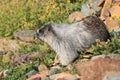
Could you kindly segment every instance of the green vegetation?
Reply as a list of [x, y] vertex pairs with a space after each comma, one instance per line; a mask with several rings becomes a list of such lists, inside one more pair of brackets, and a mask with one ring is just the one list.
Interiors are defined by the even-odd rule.
[[[25, 30], [29, 29], [31, 30], [35, 30], [41, 26], [45, 24], [52, 23], [69, 23], [67, 20], [69, 14], [75, 11], [80, 11], [81, 7], [81, 4], [85, 2], [87, 0], [0, 0], [0, 38], [8, 38], [13, 39], [13, 33], [17, 31]], [[2, 79], [5, 80], [26, 80], [26, 78], [25, 74], [31, 70], [33, 69], [37, 70], [37, 67], [42, 63], [48, 66], [48, 67], [52, 65], [54, 60], [55, 54], [55, 52], [51, 50], [49, 46], [45, 43], [39, 42], [32, 42], [33, 43], [19, 45], [21, 46], [19, 48], [19, 51], [15, 52], [11, 51], [10, 52], [6, 51], [0, 52], [0, 72], [7, 69], [9, 70], [7, 76]], [[112, 41], [110, 42], [104, 43], [106, 42], [101, 42], [96, 46], [91, 46], [93, 47], [87, 50], [87, 51], [94, 54], [95, 55], [102, 54], [115, 53], [119, 53], [120, 55], [120, 40], [117, 39], [119, 38], [112, 38]], [[44, 54], [44, 57], [39, 57], [39, 56], [32, 59], [33, 62], [25, 63], [27, 64], [21, 63], [19, 65], [15, 66], [12, 64], [11, 64], [10, 60], [13, 57], [19, 56], [19, 54], [23, 55], [31, 52], [40, 52]], [[10, 58], [6, 56], [3, 59], [3, 55], [9, 54], [8, 53], [10, 54]], [[76, 72], [76, 70], [73, 71]]]
[[119, 37], [115, 37], [110, 40], [112, 41], [104, 42], [97, 42], [97, 45], [96, 46], [94, 45], [89, 49], [86, 51], [89, 52], [95, 54], [93, 55], [107, 54], [113, 53], [118, 54], [120, 54], [120, 39], [117, 38]]
[[3, 37], [12, 37], [13, 32], [27, 29], [31, 29], [35, 30], [36, 29], [44, 24], [56, 22], [54, 23], [63, 23], [68, 22], [67, 19], [69, 14], [74, 11], [80, 11], [80, 7], [82, 3], [85, 0], [81, 1], [82, 0], [72, 3], [70, 3], [70, 0], [63, 1], [61, 0], [60, 1], [56, 0], [4, 0], [0, 1], [0, 36]]

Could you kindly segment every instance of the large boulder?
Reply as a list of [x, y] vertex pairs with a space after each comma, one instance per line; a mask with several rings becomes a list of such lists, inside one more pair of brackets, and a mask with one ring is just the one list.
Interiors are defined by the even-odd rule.
[[[119, 80], [120, 79], [119, 77], [120, 77], [120, 55], [116, 55], [112, 54], [107, 56], [104, 55], [93, 57], [91, 61], [80, 63], [79, 61], [76, 65], [77, 70], [80, 72], [81, 76], [81, 80], [114, 80], [114, 79], [111, 78], [119, 78], [119, 79], [115, 79], [115, 80]], [[109, 77], [109, 79], [106, 78]]]

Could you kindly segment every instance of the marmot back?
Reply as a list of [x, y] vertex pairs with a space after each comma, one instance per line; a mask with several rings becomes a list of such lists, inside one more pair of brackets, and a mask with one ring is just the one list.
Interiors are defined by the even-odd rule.
[[77, 22], [70, 24], [52, 24], [46, 25], [37, 30], [36, 35], [39, 39], [44, 41], [48, 43], [55, 51], [59, 57], [60, 61], [62, 65], [67, 65], [77, 58], [78, 56], [79, 58], [79, 53], [77, 52], [81, 52], [90, 47], [91, 47], [91, 45], [96, 43], [96, 39], [98, 39], [102, 41], [108, 41], [106, 40], [110, 38], [110, 36], [106, 28], [106, 26], [100, 19], [95, 16], [89, 16], [85, 18], [78, 22]]
[[93, 37], [94, 35], [96, 39], [97, 38], [103, 41], [105, 41], [110, 38], [109, 32], [107, 31], [106, 26], [103, 21], [98, 18], [99, 17], [93, 16], [89, 16], [83, 19], [83, 20], [85, 24], [91, 32], [93, 35]]

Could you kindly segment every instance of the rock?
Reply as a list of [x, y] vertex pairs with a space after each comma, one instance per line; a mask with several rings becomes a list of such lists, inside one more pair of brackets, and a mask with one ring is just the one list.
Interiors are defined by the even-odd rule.
[[14, 57], [12, 57], [11, 61], [10, 59], [11, 64], [13, 64], [15, 66], [20, 65], [22, 63], [26, 64], [30, 62], [30, 57], [27, 56], [30, 54], [25, 54], [21, 55], [17, 55]]
[[50, 78], [48, 77], [46, 77], [41, 80], [50, 80]]
[[71, 71], [73, 70], [73, 66], [70, 64], [66, 66], [66, 70], [67, 68], [70, 72]]
[[81, 76], [81, 80], [102, 80], [106, 77], [108, 76], [108, 77], [112, 77], [111, 80], [114, 76], [110, 75], [112, 76], [109, 76], [107, 75], [112, 72], [113, 72], [114, 75], [117, 74], [119, 74], [120, 72], [120, 66], [119, 68], [120, 64], [120, 55], [118, 54], [115, 55], [111, 54], [106, 56], [104, 55], [96, 57], [98, 56], [95, 56], [95, 58], [93, 57], [94, 58], [90, 61], [81, 63], [81, 61], [79, 64], [79, 62], [75, 65], [76, 69], [80, 72]]
[[74, 76], [75, 77], [67, 78], [65, 79], [67, 80], [81, 80], [79, 79], [78, 78]]
[[110, 15], [111, 13], [112, 18], [116, 18], [119, 19], [120, 17], [120, 2], [119, 2], [117, 3], [116, 3], [112, 6], [110, 10]]
[[120, 56], [119, 54], [109, 54], [107, 55], [106, 56], [106, 57], [110, 57], [111, 59], [118, 58], [119, 60]]
[[105, 80], [120, 80], [120, 77], [109, 77]]
[[66, 77], [62, 78], [58, 78], [57, 80], [79, 80], [79, 79], [75, 77], [69, 78], [64, 78]]
[[43, 57], [43, 54], [39, 52], [32, 52], [30, 53], [19, 55], [14, 56], [16, 57], [12, 57], [10, 61], [12, 65], [13, 64], [15, 66], [16, 66], [22, 63], [27, 64], [31, 62], [34, 62], [33, 58], [38, 57], [39, 58]]
[[[37, 80], [35, 79], [40, 80], [49, 80], [48, 76], [50, 75], [49, 72], [48, 68], [43, 64], [41, 64], [38, 68], [38, 69], [40, 73], [41, 74], [37, 74], [32, 76], [27, 80]], [[33, 72], [35, 71], [31, 71]], [[35, 73], [33, 73], [33, 74], [34, 74]], [[28, 75], [28, 74], [27, 73], [27, 75]]]
[[33, 42], [34, 40], [34, 31], [32, 30], [23, 30], [25, 31], [15, 32], [14, 33], [14, 37], [22, 41], [29, 42]]
[[61, 72], [63, 73], [58, 74], [58, 76], [53, 80], [78, 80], [77, 76], [73, 75], [69, 73]]
[[113, 72], [107, 72], [103, 80], [120, 80], [120, 71], [119, 73]]
[[98, 58], [105, 58], [107, 56], [103, 54], [104, 55], [98, 55], [91, 58], [92, 61], [97, 59]]
[[43, 64], [39, 65], [38, 68], [39, 72], [42, 72], [48, 70], [47, 66]]
[[63, 69], [59, 66], [54, 66], [50, 68], [50, 72], [51, 76], [52, 74], [56, 74], [56, 73], [61, 71]]
[[49, 77], [51, 80], [53, 80], [60, 74], [54, 74]]
[[99, 6], [97, 7], [102, 6], [103, 6], [105, 0], [98, 0], [100, 1], [96, 0], [96, 6]]
[[28, 80], [41, 80], [41, 75], [39, 74], [35, 74], [37, 75], [34, 75], [27, 79]]
[[85, 62], [89, 61], [89, 59], [81, 59], [80, 62]]
[[120, 26], [118, 24], [115, 20], [110, 17], [106, 19], [105, 22], [106, 25], [109, 31], [115, 30], [113, 29], [118, 26]]
[[48, 75], [44, 73], [40, 73], [42, 74], [36, 74], [27, 79], [28, 80], [49, 80], [48, 76], [47, 78]]
[[113, 0], [113, 4], [120, 2], [120, 0]]
[[42, 80], [43, 79], [44, 79], [48, 77], [48, 74], [44, 73], [41, 73], [40, 75]]
[[60, 79], [56, 79], [59, 80], [68, 80], [64, 78], [58, 78]]
[[80, 12], [76, 11], [77, 12], [74, 12], [68, 16], [70, 17], [68, 18], [69, 22], [75, 22], [79, 21], [85, 17], [85, 15]]
[[29, 53], [28, 53], [30, 58], [39, 57], [39, 58], [43, 58], [45, 54], [44, 54], [41, 52], [31, 52]]
[[5, 39], [0, 39], [0, 51], [18, 51], [18, 50], [19, 44], [18, 46], [17, 41], [13, 40]]
[[27, 74], [26, 72], [26, 77], [28, 77], [28, 78], [38, 73], [36, 70], [33, 70], [29, 71]]
[[85, 15], [87, 16], [91, 15], [90, 12], [90, 10], [86, 4], [82, 4], [81, 8], [81, 12]]
[[39, 72], [40, 73], [44, 74], [48, 76], [50, 75], [50, 72], [46, 65], [42, 64], [41, 65], [40, 64], [38, 68]]
[[103, 21], [104, 20], [110, 16], [110, 14], [109, 10], [112, 4], [112, 0], [105, 0], [105, 2], [103, 8], [102, 8], [100, 17]]
[[88, 16], [93, 15], [100, 15], [97, 13], [99, 13], [102, 7], [101, 8], [101, 4], [105, 1], [103, 0], [88, 0], [86, 3], [82, 4], [81, 11], [84, 15]]

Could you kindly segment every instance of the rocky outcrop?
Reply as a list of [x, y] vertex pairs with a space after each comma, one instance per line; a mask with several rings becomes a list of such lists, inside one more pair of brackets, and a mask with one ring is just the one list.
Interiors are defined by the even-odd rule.
[[[116, 55], [112, 54], [111, 55], [105, 56], [106, 55], [97, 56], [93, 57], [91, 61], [80, 63], [79, 61], [76, 65], [77, 70], [80, 72], [81, 76], [81, 80], [110, 80], [112, 79], [112, 80], [115, 80], [113, 79], [112, 78], [117, 78], [120, 77], [120, 55]], [[107, 79], [109, 76], [111, 79]]]

